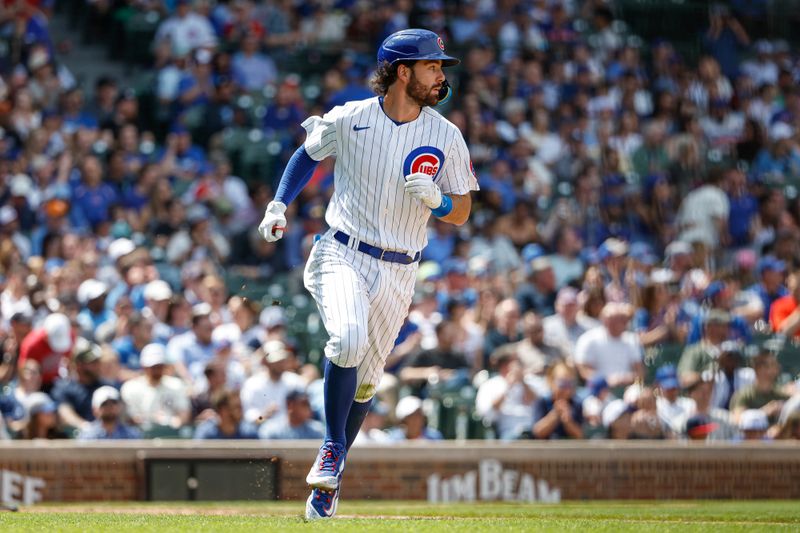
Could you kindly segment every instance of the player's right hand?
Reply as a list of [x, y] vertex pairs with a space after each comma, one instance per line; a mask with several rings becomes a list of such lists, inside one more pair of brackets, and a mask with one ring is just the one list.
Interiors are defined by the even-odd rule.
[[258, 228], [260, 235], [268, 242], [274, 242], [282, 238], [287, 222], [285, 215], [287, 207], [284, 203], [273, 201], [268, 204], [263, 218]]

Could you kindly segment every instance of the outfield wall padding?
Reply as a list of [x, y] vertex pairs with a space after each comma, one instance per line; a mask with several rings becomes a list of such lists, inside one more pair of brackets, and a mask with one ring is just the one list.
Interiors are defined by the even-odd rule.
[[[398, 445], [354, 448], [348, 457], [343, 496], [354, 499], [427, 499], [432, 501], [455, 500], [517, 499], [535, 501], [598, 499], [800, 499], [800, 444], [794, 442], [730, 443], [721, 444], [631, 441], [536, 442], [479, 442], [410, 443]], [[27, 489], [29, 501], [119, 501], [148, 499], [147, 466], [151, 461], [252, 461], [255, 469], [268, 465], [275, 485], [263, 493], [291, 500], [305, 499], [307, 492], [304, 479], [319, 444], [306, 441], [204, 441], [161, 440], [87, 443], [72, 441], [0, 441], [0, 502], [22, 501]]]

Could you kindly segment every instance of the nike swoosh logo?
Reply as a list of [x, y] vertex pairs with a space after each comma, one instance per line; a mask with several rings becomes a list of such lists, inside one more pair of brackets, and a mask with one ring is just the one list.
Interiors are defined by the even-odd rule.
[[360, 127], [356, 125], [353, 126], [353, 131], [359, 131], [369, 129], [371, 126]]

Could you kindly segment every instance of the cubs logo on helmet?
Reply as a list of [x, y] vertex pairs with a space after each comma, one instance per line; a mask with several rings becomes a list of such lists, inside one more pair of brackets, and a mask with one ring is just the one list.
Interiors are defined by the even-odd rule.
[[427, 174], [435, 181], [438, 176], [444, 161], [444, 155], [442, 151], [435, 147], [429, 146], [425, 146], [417, 148], [409, 153], [404, 160], [403, 171], [404, 176], [420, 172]]

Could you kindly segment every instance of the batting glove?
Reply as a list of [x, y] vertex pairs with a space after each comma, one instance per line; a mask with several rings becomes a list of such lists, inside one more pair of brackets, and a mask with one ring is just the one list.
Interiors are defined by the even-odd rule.
[[406, 181], [404, 187], [406, 193], [424, 203], [429, 209], [435, 209], [441, 206], [442, 202], [442, 193], [440, 188], [433, 181], [432, 176], [418, 171], [405, 177]]
[[282, 238], [287, 222], [285, 215], [287, 207], [284, 203], [273, 201], [267, 205], [263, 219], [258, 228], [260, 235], [268, 242], [274, 242]]

